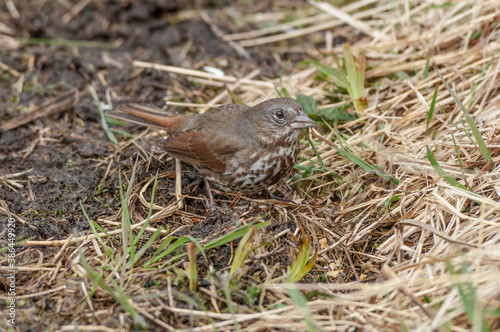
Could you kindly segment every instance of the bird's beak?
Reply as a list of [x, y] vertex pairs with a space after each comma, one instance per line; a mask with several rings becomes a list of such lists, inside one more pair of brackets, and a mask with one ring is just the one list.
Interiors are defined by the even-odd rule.
[[316, 126], [315, 122], [310, 118], [301, 110], [300, 112], [299, 110], [299, 115], [294, 118], [290, 125], [293, 129], [300, 129], [309, 127]]

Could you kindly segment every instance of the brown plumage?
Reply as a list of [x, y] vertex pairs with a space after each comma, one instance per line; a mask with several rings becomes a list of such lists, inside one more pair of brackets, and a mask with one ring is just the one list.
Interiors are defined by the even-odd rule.
[[[289, 173], [298, 159], [300, 129], [313, 126], [314, 122], [303, 111], [299, 103], [290, 98], [277, 98], [262, 102], [252, 107], [236, 104], [223, 105], [203, 113], [189, 116], [169, 114], [155, 107], [136, 104], [127, 104], [116, 107], [116, 111], [108, 112], [109, 116], [144, 125], [165, 129], [169, 135], [165, 142], [164, 149], [172, 156], [197, 168], [203, 177], [223, 191], [235, 192], [240, 191], [246, 194], [259, 192], [267, 189]], [[215, 205], [211, 199], [211, 209]], [[210, 197], [212, 192], [207, 187]]]

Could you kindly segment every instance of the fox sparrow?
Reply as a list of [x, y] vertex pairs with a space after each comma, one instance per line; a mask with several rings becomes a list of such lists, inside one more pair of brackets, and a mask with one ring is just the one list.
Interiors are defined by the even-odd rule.
[[204, 178], [210, 200], [209, 208], [214, 210], [215, 206], [210, 188], [209, 181], [224, 191], [235, 192], [239, 191], [248, 194], [264, 191], [268, 194], [267, 188], [276, 183], [290, 172], [298, 159], [300, 129], [314, 126], [314, 121], [307, 116], [298, 102], [289, 98], [275, 98], [260, 103], [252, 107], [236, 104], [223, 105], [201, 114], [186, 116], [175, 114], [169, 114], [156, 107], [137, 104], [127, 104], [118, 106], [115, 111], [107, 112], [109, 116], [140, 124], [165, 129], [169, 135], [164, 144], [164, 149], [172, 156], [195, 167]]

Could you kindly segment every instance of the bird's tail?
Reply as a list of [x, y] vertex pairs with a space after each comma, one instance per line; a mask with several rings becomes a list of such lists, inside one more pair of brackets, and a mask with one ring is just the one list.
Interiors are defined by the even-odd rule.
[[150, 105], [132, 104], [124, 104], [116, 107], [114, 111], [106, 112], [105, 114], [111, 117], [123, 120], [129, 122], [147, 126], [160, 128], [165, 130], [170, 134], [177, 132], [182, 126], [185, 120], [185, 116], [174, 114], [170, 114], [165, 112], [159, 108]]

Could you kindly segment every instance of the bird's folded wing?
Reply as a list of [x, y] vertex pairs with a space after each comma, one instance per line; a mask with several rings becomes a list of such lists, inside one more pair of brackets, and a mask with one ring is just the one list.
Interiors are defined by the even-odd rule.
[[165, 142], [165, 150], [174, 157], [184, 162], [200, 168], [207, 168], [213, 171], [220, 172], [225, 172], [226, 168], [226, 161], [235, 153], [241, 149], [237, 144], [231, 144], [231, 140], [225, 139], [222, 137], [216, 141], [212, 140], [209, 142], [200, 130], [187, 130], [189, 131], [179, 132], [169, 137]]

